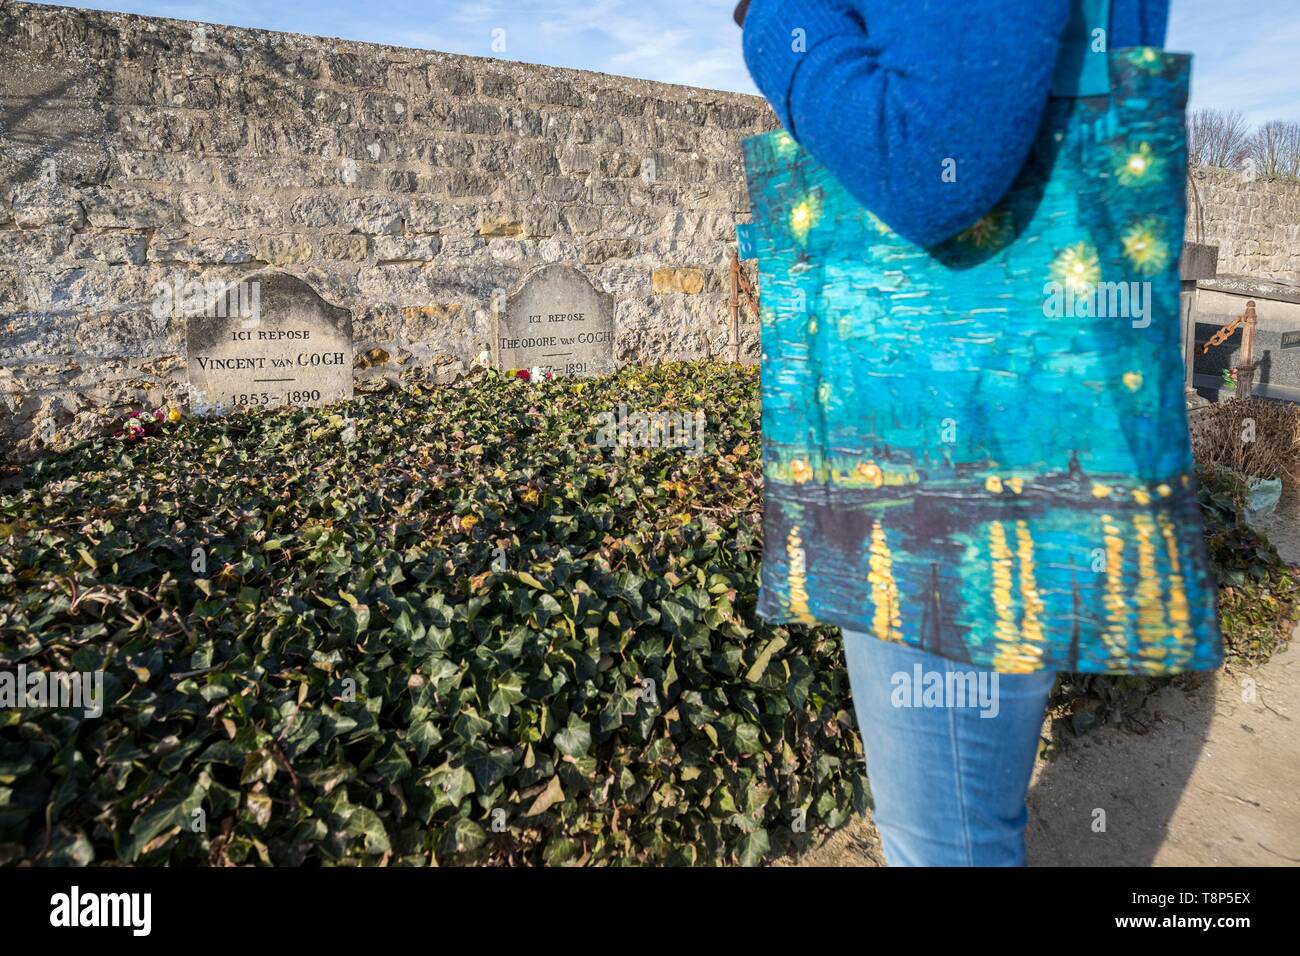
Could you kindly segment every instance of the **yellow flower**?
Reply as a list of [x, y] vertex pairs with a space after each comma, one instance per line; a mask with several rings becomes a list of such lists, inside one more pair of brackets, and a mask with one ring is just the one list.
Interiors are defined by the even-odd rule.
[[175, 406], [171, 406], [168, 410], [166, 416], [168, 422], [174, 423], [180, 421], [182, 417], [182, 414], [179, 408]]
[[480, 520], [477, 516], [471, 514], [463, 516], [460, 520], [460, 524], [463, 531], [468, 532], [472, 530]]
[[540, 495], [537, 489], [533, 488], [526, 488], [521, 494], [521, 498], [526, 502], [531, 504], [535, 504], [540, 500]]
[[1092, 245], [1085, 241], [1076, 244], [1065, 249], [1057, 255], [1051, 266], [1051, 275], [1054, 280], [1076, 295], [1088, 295], [1100, 279], [1101, 273], [1097, 252]]
[[1130, 227], [1123, 237], [1124, 254], [1140, 273], [1149, 274], [1158, 272], [1168, 264], [1170, 256], [1167, 243], [1160, 237], [1161, 230], [1159, 224], [1151, 219]]
[[1153, 151], [1148, 143], [1142, 142], [1135, 149], [1119, 153], [1116, 158], [1115, 169], [1116, 178], [1122, 185], [1132, 187], [1142, 186], [1162, 180], [1165, 160]]
[[806, 460], [802, 459], [798, 459], [791, 463], [790, 471], [792, 480], [797, 484], [801, 484], [805, 483], [811, 479], [813, 475], [812, 469]]
[[1127, 55], [1129, 62], [1147, 72], [1155, 73], [1160, 71], [1164, 64], [1164, 60], [1160, 51], [1151, 47], [1133, 48]]
[[796, 237], [801, 239], [809, 233], [809, 229], [813, 228], [813, 222], [814, 216], [812, 203], [805, 199], [790, 211], [790, 230]]
[[790, 213], [790, 228], [796, 238], [802, 240], [817, 221], [820, 213], [820, 203], [816, 196], [810, 196], [795, 204]]
[[978, 248], [987, 250], [1000, 248], [1010, 242], [1013, 236], [1013, 221], [1010, 212], [1004, 209], [994, 209], [957, 236], [958, 241], [973, 245]]

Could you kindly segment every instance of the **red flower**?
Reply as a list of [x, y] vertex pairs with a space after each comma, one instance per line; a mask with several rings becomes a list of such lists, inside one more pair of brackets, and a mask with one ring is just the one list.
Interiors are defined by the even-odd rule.
[[552, 380], [556, 377], [553, 371], [548, 371], [545, 375], [545, 380]]
[[516, 371], [516, 377], [524, 381], [529, 381], [531, 377], [529, 369], [522, 368]]

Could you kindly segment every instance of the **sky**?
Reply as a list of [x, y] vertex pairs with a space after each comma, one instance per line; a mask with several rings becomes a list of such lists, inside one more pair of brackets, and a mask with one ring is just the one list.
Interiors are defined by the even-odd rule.
[[[740, 32], [731, 19], [732, 0], [332, 0], [78, 0], [71, 5], [214, 23], [286, 31], [572, 67], [702, 87], [756, 93], [741, 57]], [[1167, 49], [1195, 54], [1191, 108], [1239, 109], [1252, 125], [1278, 118], [1300, 122], [1300, 6], [1293, 0], [1173, 0]]]

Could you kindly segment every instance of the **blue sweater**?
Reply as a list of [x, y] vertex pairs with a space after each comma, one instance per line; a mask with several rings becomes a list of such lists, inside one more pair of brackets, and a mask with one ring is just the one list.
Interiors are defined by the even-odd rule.
[[[834, 174], [846, 189], [900, 235], [924, 246], [933, 246], [968, 227], [989, 211], [1011, 186], [1034, 141], [1051, 86], [1060, 38], [1067, 22], [1070, 0], [752, 0], [744, 25], [744, 56], [755, 82], [791, 135]], [[1170, 0], [1112, 0], [1108, 48], [1163, 44]], [[944, 169], [955, 169], [956, 181], [944, 181]]]

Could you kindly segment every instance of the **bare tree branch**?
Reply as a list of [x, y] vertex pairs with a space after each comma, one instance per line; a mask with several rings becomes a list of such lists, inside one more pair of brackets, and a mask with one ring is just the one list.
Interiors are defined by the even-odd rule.
[[1188, 121], [1188, 152], [1190, 164], [1235, 169], [1243, 168], [1247, 155], [1247, 146], [1250, 138], [1248, 126], [1241, 112], [1203, 109], [1192, 112]]
[[1271, 121], [1259, 127], [1247, 143], [1247, 155], [1250, 167], [1255, 175], [1262, 178], [1300, 178], [1300, 123], [1283, 121]]

